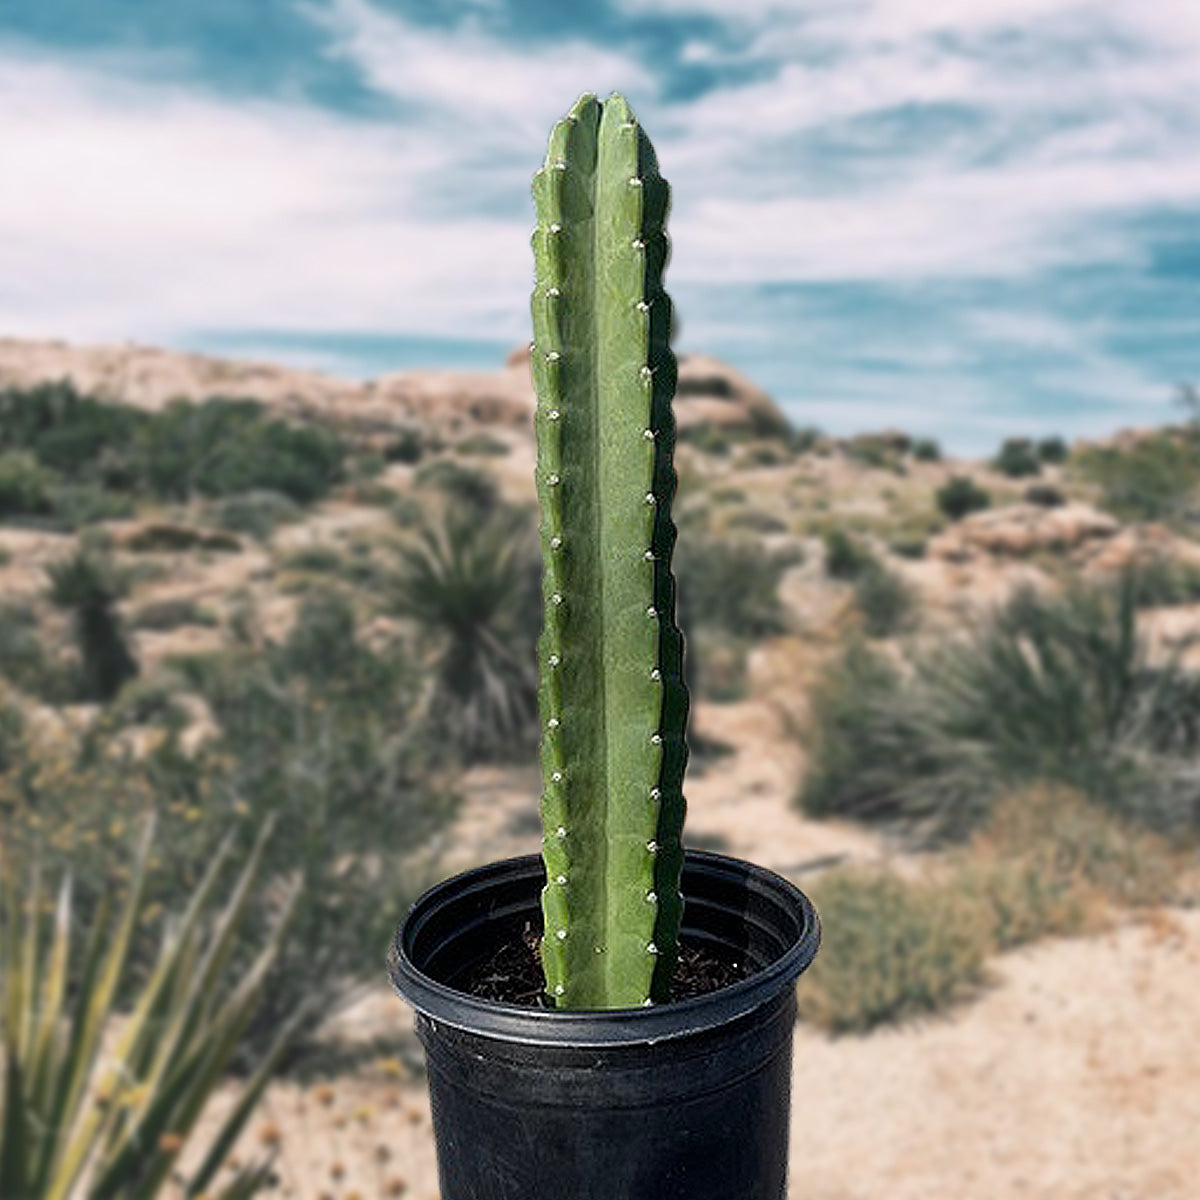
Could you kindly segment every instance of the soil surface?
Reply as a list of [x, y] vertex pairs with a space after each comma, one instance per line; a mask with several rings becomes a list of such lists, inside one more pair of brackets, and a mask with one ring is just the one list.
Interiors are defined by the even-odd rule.
[[[1158, 910], [1096, 938], [1048, 941], [993, 961], [989, 985], [976, 997], [945, 1015], [861, 1036], [831, 1038], [803, 1024], [796, 1027], [793, 1077], [790, 1199], [814, 1200], [1195, 1200], [1200, 1170], [1200, 1038], [1196, 1037], [1200, 970], [1200, 910]], [[429, 1109], [409, 1010], [382, 984], [334, 1023], [329, 1034], [351, 1045], [387, 1036], [400, 1041], [359, 1071], [308, 1085], [282, 1081], [271, 1086], [236, 1151], [244, 1161], [276, 1148], [279, 1194], [306, 1200], [438, 1199], [439, 1194]], [[857, 827], [804, 820], [789, 803], [800, 763], [775, 704], [698, 706], [698, 729], [739, 749], [707, 760], [688, 784], [691, 843], [709, 845], [783, 871], [801, 884], [829, 863], [879, 861], [918, 874], [923, 867]], [[496, 771], [476, 772], [464, 814], [446, 839], [458, 866], [537, 850], [536, 777]], [[768, 655], [755, 671], [792, 673], [796, 665]], [[237, 1098], [230, 1088], [213, 1105], [210, 1122]]]

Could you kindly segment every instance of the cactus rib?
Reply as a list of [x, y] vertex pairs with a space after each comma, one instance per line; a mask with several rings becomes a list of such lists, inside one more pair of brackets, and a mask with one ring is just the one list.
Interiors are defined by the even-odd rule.
[[676, 956], [682, 902], [679, 893], [687, 696], [682, 680], [682, 640], [674, 620], [674, 585], [670, 565], [676, 532], [669, 512], [677, 481], [673, 467], [675, 360], [670, 348], [671, 306], [661, 282], [668, 251], [665, 227], [669, 190], [657, 169], [654, 151], [623, 98], [584, 95], [553, 131], [545, 164], [533, 179], [537, 211], [532, 366], [538, 399], [536, 417], [545, 617], [539, 649], [546, 923], [542, 952], [548, 990], [561, 1008], [615, 1008], [665, 1000]]

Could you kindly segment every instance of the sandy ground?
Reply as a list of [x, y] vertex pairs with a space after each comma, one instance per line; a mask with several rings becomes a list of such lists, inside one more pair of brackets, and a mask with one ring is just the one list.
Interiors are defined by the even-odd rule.
[[[796, 1029], [789, 1198], [810, 1200], [1019, 1200], [1193, 1200], [1200, 1192], [1200, 1020], [1200, 911], [1166, 910], [1090, 939], [1049, 942], [997, 959], [983, 993], [946, 1015], [861, 1037], [830, 1038], [802, 1025]], [[393, 1035], [405, 1039], [396, 1058], [381, 1060], [358, 1074], [311, 1085], [275, 1084], [236, 1151], [244, 1159], [276, 1146], [280, 1193], [302, 1200], [367, 1200], [388, 1196], [438, 1200], [432, 1131], [408, 1009], [382, 985], [336, 1022], [338, 1035], [352, 1039]], [[823, 860], [864, 861], [892, 858], [883, 844], [854, 827], [803, 821], [788, 804], [798, 764], [781, 736], [774, 707], [750, 703], [699, 712], [699, 727], [735, 740], [742, 750], [712, 760], [688, 785], [692, 837], [797, 875]], [[463, 864], [536, 849], [535, 777], [483, 771], [475, 774], [466, 811], [447, 841]], [[212, 1115], [233, 1101], [227, 1092]]]

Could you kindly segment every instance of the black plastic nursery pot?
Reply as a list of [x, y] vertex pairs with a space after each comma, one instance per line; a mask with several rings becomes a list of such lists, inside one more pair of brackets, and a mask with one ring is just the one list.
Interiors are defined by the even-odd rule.
[[434, 887], [416, 903], [396, 934], [391, 957], [392, 984], [416, 1011], [416, 1030], [425, 1048], [442, 1200], [784, 1200], [786, 1189], [795, 981], [815, 955], [820, 937], [817, 915], [805, 895], [779, 875], [734, 858], [689, 850], [680, 883], [685, 901], [681, 941], [745, 965], [746, 977], [706, 995], [643, 1008], [600, 1011], [557, 1011], [482, 1000], [461, 990], [464, 981], [503, 944], [541, 926], [540, 893], [545, 877], [540, 855], [511, 859], [461, 874]]

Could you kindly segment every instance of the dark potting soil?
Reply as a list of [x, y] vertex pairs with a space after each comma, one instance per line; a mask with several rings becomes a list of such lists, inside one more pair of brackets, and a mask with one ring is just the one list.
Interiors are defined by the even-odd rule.
[[[467, 978], [459, 984], [460, 990], [478, 998], [528, 1007], [553, 1008], [551, 1000], [545, 993], [545, 980], [540, 958], [540, 936], [528, 924], [522, 934], [501, 945], [490, 959], [476, 966]], [[681, 939], [679, 956], [672, 981], [671, 1000], [678, 1001], [710, 993], [748, 976], [752, 972], [743, 960], [733, 961]]]

